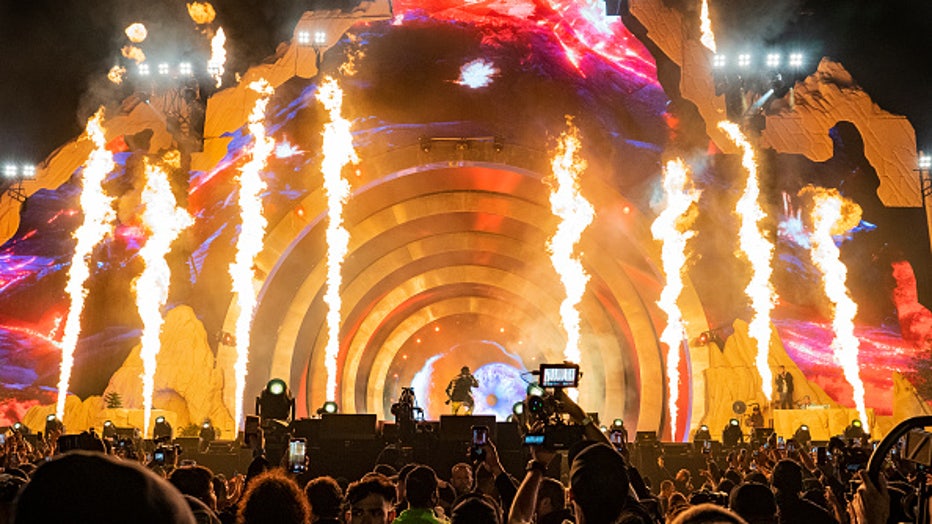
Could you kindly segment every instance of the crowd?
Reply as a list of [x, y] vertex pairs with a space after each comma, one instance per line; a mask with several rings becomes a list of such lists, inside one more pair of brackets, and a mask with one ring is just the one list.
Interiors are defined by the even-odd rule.
[[[484, 444], [474, 463], [457, 463], [450, 472], [438, 472], [424, 464], [407, 464], [399, 469], [387, 464], [374, 464], [372, 472], [350, 482], [325, 476], [308, 479], [268, 463], [259, 444], [247, 474], [226, 478], [200, 465], [146, 462], [144, 455], [125, 451], [88, 432], [66, 452], [57, 448], [54, 437], [32, 446], [17, 433], [8, 434], [0, 459], [0, 523], [97, 523], [120, 522], [147, 523], [397, 523], [543, 524], [573, 522], [580, 524], [639, 523], [878, 523], [915, 521], [906, 509], [915, 475], [926, 475], [921, 469], [903, 469], [893, 460], [876, 484], [859, 468], [850, 468], [840, 459], [821, 464], [803, 445], [789, 451], [761, 442], [706, 456], [706, 467], [695, 477], [687, 468], [670, 474], [662, 467], [651, 469], [656, 478], [644, 477], [632, 463], [626, 446], [613, 444], [581, 408], [567, 398], [561, 403], [570, 422], [583, 427], [583, 439], [567, 450], [568, 474], [564, 481], [546, 476], [558, 453], [544, 446], [530, 446], [530, 460], [523, 475], [513, 476], [502, 467], [494, 441]], [[844, 456], [849, 443], [834, 441], [835, 456]]]

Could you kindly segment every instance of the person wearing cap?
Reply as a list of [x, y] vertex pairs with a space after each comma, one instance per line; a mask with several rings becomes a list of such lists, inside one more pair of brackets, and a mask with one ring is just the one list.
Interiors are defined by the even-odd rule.
[[472, 375], [468, 366], [463, 366], [459, 375], [453, 378], [448, 385], [445, 391], [448, 397], [446, 403], [451, 405], [453, 414], [458, 415], [461, 408], [465, 407], [465, 415], [471, 415], [474, 407], [474, 401], [471, 390], [479, 386], [479, 384], [475, 377]]

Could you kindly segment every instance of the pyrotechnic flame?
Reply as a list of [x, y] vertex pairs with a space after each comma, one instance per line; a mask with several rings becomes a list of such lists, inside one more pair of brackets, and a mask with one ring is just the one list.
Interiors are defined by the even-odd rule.
[[145, 53], [139, 48], [135, 46], [131, 45], [127, 45], [122, 48], [121, 52], [124, 57], [128, 59], [132, 60], [137, 64], [143, 63], [146, 59]]
[[218, 28], [217, 32], [211, 40], [211, 56], [208, 62], [208, 70], [212, 77], [216, 82], [216, 87], [220, 88], [222, 84], [222, 78], [225, 71], [224, 67], [226, 60], [226, 51], [224, 47], [226, 40], [225, 34], [222, 28]]
[[274, 139], [267, 136], [264, 121], [265, 111], [274, 89], [263, 79], [250, 84], [249, 88], [259, 93], [248, 120], [248, 128], [254, 139], [250, 159], [240, 170], [238, 203], [241, 213], [241, 225], [236, 244], [235, 261], [230, 265], [229, 270], [238, 307], [238, 314], [235, 325], [236, 361], [234, 366], [235, 384], [235, 422], [238, 428], [243, 421], [243, 395], [248, 364], [248, 352], [250, 345], [250, 330], [257, 301], [253, 270], [256, 257], [262, 250], [267, 221], [263, 214], [263, 205], [261, 194], [267, 187], [260, 175], [275, 147]]
[[717, 53], [717, 48], [714, 33], [712, 29], [712, 24], [710, 16], [709, 0], [702, 0], [700, 18], [700, 28], [701, 34], [700, 41], [704, 46], [714, 53]]
[[767, 217], [760, 204], [760, 190], [754, 148], [735, 123], [723, 121], [718, 125], [743, 152], [742, 163], [748, 174], [745, 187], [736, 207], [736, 213], [740, 217], [739, 240], [740, 248], [750, 263], [753, 276], [744, 291], [751, 301], [753, 315], [749, 325], [749, 335], [757, 344], [756, 365], [762, 381], [762, 389], [768, 401], [772, 399], [772, 374], [768, 362], [771, 337], [772, 333], [770, 315], [775, 303], [776, 295], [770, 280], [773, 271], [772, 264], [774, 246], [761, 229], [759, 223]]
[[148, 34], [147, 29], [144, 24], [137, 22], [132, 24], [125, 28], [125, 33], [129, 40], [133, 43], [141, 43], [146, 39]]
[[190, 17], [196, 24], [201, 25], [210, 24], [216, 18], [216, 13], [214, 8], [210, 2], [198, 2], [187, 3], [187, 10]]
[[77, 241], [68, 274], [68, 279], [65, 290], [70, 299], [70, 305], [62, 340], [62, 357], [58, 387], [56, 414], [59, 420], [63, 420], [66, 397], [74, 361], [74, 353], [81, 330], [81, 318], [87, 293], [85, 285], [90, 275], [91, 259], [94, 247], [111, 232], [116, 215], [112, 207], [113, 199], [105, 194], [102, 185], [106, 177], [116, 166], [111, 152], [106, 149], [106, 140], [102, 123], [104, 111], [102, 107], [87, 123], [86, 134], [95, 146], [83, 168], [83, 187], [80, 199], [80, 203], [84, 216], [83, 222], [74, 233], [74, 237]]
[[111, 68], [108, 73], [108, 79], [115, 84], [119, 85], [122, 84], [123, 78], [127, 70], [122, 66], [116, 65]]
[[865, 388], [859, 373], [859, 352], [860, 342], [854, 334], [854, 321], [858, 307], [851, 297], [846, 285], [847, 268], [840, 259], [840, 251], [832, 239], [833, 229], [842, 218], [843, 198], [834, 190], [825, 190], [813, 195], [814, 205], [812, 213], [811, 256], [814, 264], [820, 270], [826, 296], [833, 305], [833, 315], [832, 324], [834, 337], [831, 345], [836, 362], [842, 367], [845, 378], [853, 388], [853, 398], [866, 432], [868, 421], [865, 404]]
[[341, 303], [342, 265], [348, 249], [349, 233], [343, 226], [343, 206], [350, 194], [350, 184], [341, 174], [345, 165], [358, 163], [359, 159], [353, 147], [353, 140], [350, 123], [342, 115], [343, 92], [334, 78], [326, 77], [318, 90], [317, 98], [329, 113], [330, 121], [324, 125], [322, 150], [324, 154], [322, 166], [323, 182], [328, 204], [328, 226], [326, 231], [327, 253], [327, 285], [324, 300], [328, 307], [326, 320], [328, 336], [325, 354], [325, 367], [327, 372], [326, 397], [327, 401], [335, 401], [337, 388], [337, 362], [340, 345]]
[[143, 225], [149, 232], [148, 238], [138, 253], [143, 263], [143, 270], [134, 282], [137, 309], [143, 324], [140, 355], [143, 362], [143, 388], [144, 428], [143, 435], [148, 435], [153, 401], [154, 381], [161, 341], [160, 336], [162, 325], [164, 320], [161, 311], [167, 300], [171, 274], [166, 258], [174, 241], [182, 231], [194, 222], [184, 209], [178, 207], [166, 171], [146, 158], [145, 163], [146, 184], [141, 195], [141, 200], [145, 207], [141, 215]]
[[654, 239], [662, 242], [661, 259], [666, 282], [657, 304], [667, 316], [667, 322], [660, 336], [660, 341], [668, 346], [666, 363], [669, 394], [669, 409], [674, 440], [676, 436], [678, 412], [677, 406], [679, 387], [679, 364], [682, 342], [687, 336], [682, 313], [677, 304], [683, 289], [683, 276], [686, 266], [686, 245], [688, 240], [696, 234], [689, 229], [695, 215], [689, 215], [690, 207], [697, 202], [700, 195], [699, 191], [689, 188], [689, 176], [687, 167], [681, 159], [667, 162], [664, 172], [663, 184], [665, 200], [665, 206], [652, 224], [651, 231]]
[[552, 176], [547, 182], [551, 186], [550, 201], [552, 213], [560, 219], [557, 230], [547, 243], [547, 249], [550, 254], [551, 263], [558, 274], [567, 294], [560, 307], [561, 322], [568, 338], [564, 350], [564, 361], [580, 363], [580, 315], [577, 308], [585, 291], [589, 277], [580, 261], [581, 253], [576, 255], [575, 248], [583, 232], [593, 221], [595, 212], [592, 206], [580, 193], [578, 177], [586, 169], [586, 162], [577, 156], [581, 146], [577, 129], [573, 124], [571, 117], [567, 117], [567, 129], [561, 136], [551, 164]]

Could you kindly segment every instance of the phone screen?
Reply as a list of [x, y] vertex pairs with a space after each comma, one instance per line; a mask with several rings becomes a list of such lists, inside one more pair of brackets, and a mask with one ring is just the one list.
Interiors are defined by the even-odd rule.
[[304, 472], [306, 469], [305, 459], [306, 455], [306, 441], [303, 437], [298, 439], [292, 439], [289, 444], [289, 471], [296, 473]]
[[702, 452], [705, 453], [710, 453], [711, 451], [711, 442], [707, 440], [703, 442], [703, 447]]
[[781, 435], [777, 440], [777, 449], [784, 449], [785, 446], [784, 439]]
[[477, 447], [485, 445], [488, 443], [488, 426], [473, 426], [472, 431], [472, 441], [473, 445]]
[[164, 464], [165, 462], [165, 455], [163, 451], [155, 451], [153, 455], [153, 461], [158, 464]]

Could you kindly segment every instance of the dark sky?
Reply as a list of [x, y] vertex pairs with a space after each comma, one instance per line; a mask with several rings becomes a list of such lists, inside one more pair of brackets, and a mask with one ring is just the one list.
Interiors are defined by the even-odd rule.
[[[179, 48], [206, 46], [206, 38], [199, 38], [187, 16], [183, 0], [1, 0], [0, 9], [0, 161], [10, 158], [38, 161], [81, 131], [82, 121], [96, 105], [101, 91], [112, 89], [105, 80], [105, 73], [117, 60], [120, 47], [126, 42], [122, 29], [136, 19], [146, 22], [150, 30], [150, 47]], [[917, 131], [920, 147], [932, 148], [932, 3], [928, 0], [819, 1], [711, 0], [720, 45], [728, 45], [729, 40], [778, 44], [792, 40], [802, 42], [813, 56], [829, 55], [839, 60], [883, 108], [909, 117]], [[306, 1], [292, 0], [216, 0], [218, 20], [230, 36], [229, 54], [240, 63], [232, 68], [243, 70], [247, 61], [255, 61], [271, 54], [277, 42], [288, 36]]]

